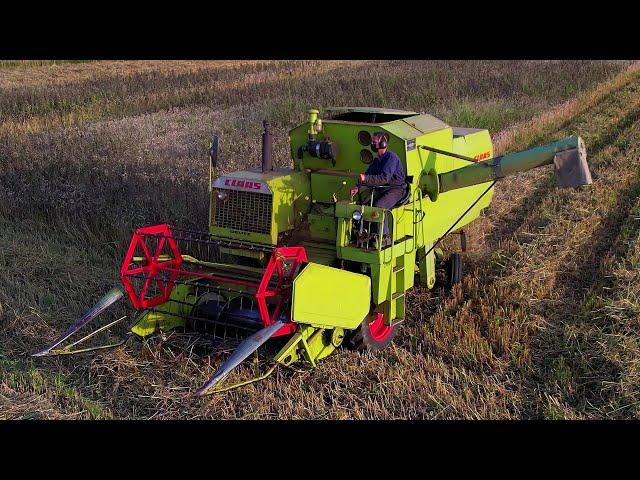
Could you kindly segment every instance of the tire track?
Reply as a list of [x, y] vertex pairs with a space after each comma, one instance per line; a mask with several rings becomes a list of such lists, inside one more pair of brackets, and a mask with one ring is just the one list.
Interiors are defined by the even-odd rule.
[[[522, 220], [511, 224], [501, 232], [517, 237], [508, 240], [502, 251], [498, 252], [507, 263], [490, 262], [488, 266], [480, 264], [472, 277], [465, 284], [464, 300], [459, 302], [451, 322], [442, 308], [432, 318], [431, 331], [425, 331], [424, 350], [455, 365], [481, 375], [490, 372], [503, 378], [502, 386], [506, 387], [509, 395], [517, 394], [518, 400], [504, 413], [508, 416], [518, 416], [522, 414], [520, 403], [524, 388], [522, 378], [529, 369], [535, 353], [532, 341], [543, 323], [538, 315], [532, 317], [525, 291], [537, 289], [540, 280], [535, 271], [530, 270], [532, 259], [527, 257], [527, 246], [522, 239], [528, 231], [537, 232], [554, 231], [559, 221], [544, 210], [557, 208], [558, 199], [569, 198], [573, 193], [558, 193], [553, 187], [552, 178], [548, 177], [535, 189], [541, 194], [531, 205], [521, 204]], [[627, 136], [640, 115], [640, 104], [636, 103], [630, 108], [623, 95], [598, 107], [600, 112], [611, 111], [611, 103], [618, 103], [622, 108], [627, 107], [627, 111], [608, 120], [603, 133], [602, 127], [593, 126], [583, 135], [594, 139], [590, 163], [596, 183], [602, 171], [612, 169], [606, 162], [605, 152], [613, 141]], [[633, 195], [633, 185], [623, 196], [621, 202]], [[593, 111], [588, 111], [585, 116], [594, 118]], [[531, 285], [527, 285], [527, 276], [532, 276]], [[630, 90], [633, 94], [638, 90], [635, 84]], [[544, 300], [546, 291], [538, 294]], [[603, 231], [611, 226], [606, 224]]]
[[[485, 257], [479, 259], [471, 257], [471, 263], [474, 273], [465, 277], [463, 288], [456, 288], [450, 295], [441, 289], [425, 296], [417, 289], [416, 298], [408, 297], [411, 301], [408, 307], [409, 320], [406, 325], [412, 327], [408, 333], [414, 346], [419, 348], [421, 344], [414, 341], [417, 336], [413, 330], [425, 323], [423, 319], [437, 315], [433, 320], [446, 329], [451, 327], [446, 317], [453, 317], [455, 321], [459, 321], [461, 316], [468, 316], [473, 298], [478, 294], [477, 286], [479, 279], [485, 284], [494, 282], [503, 275], [506, 267], [498, 262], [487, 262]], [[533, 229], [543, 229], [548, 222], [540, 218], [533, 222], [536, 210], [548, 195], [556, 189], [554, 175], [547, 172], [533, 171], [526, 174], [533, 177], [536, 183], [533, 194], [521, 197], [518, 204], [497, 218], [488, 235], [490, 248], [502, 257], [515, 255], [519, 247], [517, 238], [513, 241], [512, 237], [527, 225]], [[640, 92], [640, 84], [631, 80], [573, 119], [562, 123], [563, 128], [554, 130], [555, 137], [560, 132], [568, 135], [574, 124], [584, 123], [586, 119], [603, 118], [607, 123], [604, 137], [609, 141], [625, 127], [631, 124], [640, 112], [637, 108], [630, 114], [624, 110], [627, 105], [627, 96]], [[594, 138], [588, 150], [590, 158], [598, 155], [607, 142], [597, 139], [600, 134], [598, 130], [590, 129], [579, 132], [589, 142]], [[621, 115], [611, 115], [615, 110], [621, 110]], [[507, 183], [505, 187], [513, 189], [512, 184]], [[500, 183], [495, 197], [500, 194]], [[415, 302], [418, 308], [411, 308]], [[533, 147], [532, 143], [523, 148]], [[423, 331], [420, 336], [429, 334]], [[414, 318], [420, 316], [420, 321]], [[640, 76], [635, 74], [636, 79]]]
[[[221, 69], [203, 70], [195, 73], [181, 72], [169, 77], [158, 73], [134, 75], [128, 83], [116, 78], [107, 77], [96, 82], [86, 82], [88, 91], [78, 94], [73, 84], [64, 88], [62, 94], [55, 91], [45, 94], [32, 112], [30, 92], [23, 92], [18, 89], [17, 94], [26, 98], [8, 103], [6, 118], [0, 125], [0, 139], [36, 133], [91, 121], [110, 119], [200, 105], [212, 105], [216, 108], [227, 108], [249, 98], [273, 98], [297, 88], [301, 90], [308, 78], [324, 75], [331, 77], [337, 70], [348, 69], [355, 71], [366, 66], [368, 61], [341, 61], [319, 62], [310, 69], [301, 61], [286, 61], [274, 62], [271, 66], [247, 65], [233, 68], [227, 71]], [[240, 78], [232, 74], [237, 71], [241, 74]]]
[[[547, 138], [569, 135], [577, 130], [588, 146], [587, 150], [589, 161], [596, 156], [609, 144], [637, 119], [640, 114], [640, 104], [630, 112], [625, 109], [628, 105], [627, 95], [633, 95], [640, 94], [640, 75], [635, 75], [635, 81], [618, 90], [598, 104], [574, 119], [571, 123], [564, 122], [562, 127], [555, 130]], [[525, 174], [534, 181], [535, 186], [531, 192], [526, 195], [520, 197], [517, 205], [506, 212], [498, 215], [488, 235], [488, 244], [491, 249], [499, 246], [503, 239], [509, 238], [519, 231], [546, 196], [557, 188], [554, 175], [543, 171], [532, 171]], [[589, 120], [597, 122], [598, 118], [607, 118], [607, 124], [604, 130], [583, 130], [575, 128]], [[501, 184], [498, 182], [494, 203], [499, 202]], [[623, 109], [620, 117], [611, 115], [612, 111]], [[535, 143], [529, 143], [525, 148], [531, 148], [542, 141], [537, 139]], [[513, 184], [520, 186], [523, 182], [517, 182]], [[516, 186], [510, 188], [515, 190]]]
[[[611, 144], [609, 157], [615, 158], [600, 174], [602, 178], [599, 187], [581, 196], [589, 195], [594, 210], [598, 209], [597, 203], [606, 203], [608, 190], [616, 192], [615, 200], [606, 207], [606, 212], [597, 226], [580, 246], [564, 259], [567, 269], [558, 273], [552, 287], [556, 301], [543, 310], [549, 325], [540, 335], [535, 346], [539, 353], [534, 360], [529, 386], [541, 398], [540, 383], [546, 393], [555, 392], [556, 408], [564, 403], [566, 410], [576, 415], [601, 416], [611, 405], [635, 403], [616, 388], [602, 388], [619, 382], [624, 373], [622, 365], [607, 358], [607, 349], [601, 341], [617, 327], [608, 317], [599, 315], [595, 306], [608, 296], [614, 285], [612, 266], [627, 256], [630, 247], [621, 248], [621, 238], [625, 227], [634, 222], [635, 201], [640, 195], [640, 171], [634, 162], [640, 149], [640, 143], [636, 139], [640, 131], [639, 114], [628, 115], [627, 128], [619, 137], [605, 136], [610, 142], [619, 141], [624, 148]], [[541, 416], [540, 401], [531, 401], [528, 407], [528, 416]], [[578, 331], [589, 331], [590, 335], [575, 337]], [[590, 216], [584, 216], [583, 223], [595, 220]], [[618, 416], [623, 416], [626, 409], [617, 409]], [[622, 155], [622, 160], [615, 161], [616, 155]], [[626, 138], [631, 144], [620, 142]]]

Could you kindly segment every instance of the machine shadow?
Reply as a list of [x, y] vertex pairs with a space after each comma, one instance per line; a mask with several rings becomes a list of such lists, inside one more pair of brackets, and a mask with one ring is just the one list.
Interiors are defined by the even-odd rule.
[[[640, 195], [640, 179], [635, 178], [619, 195], [609, 214], [589, 239], [571, 256], [578, 261], [568, 263], [555, 279], [553, 290], [561, 293], [562, 301], [545, 308], [544, 316], [555, 321], [550, 328], [543, 330], [534, 341], [533, 365], [525, 383], [532, 392], [545, 383], [560, 365], [569, 370], [574, 378], [590, 378], [577, 391], [564, 400], [583, 413], [587, 405], [591, 408], [602, 408], [614, 401], [631, 406], [635, 401], [623, 395], [614, 388], [603, 388], [604, 384], [617, 385], [625, 373], [621, 365], [606, 358], [599, 337], [618, 333], [618, 325], [607, 315], [598, 315], [585, 305], [588, 296], [605, 296], [613, 289], [614, 279], [610, 272], [611, 265], [616, 262], [610, 259], [623, 260], [632, 246], [628, 244], [621, 248], [617, 241], [621, 234], [626, 219], [632, 212], [633, 200]], [[581, 345], [564, 330], [568, 325], [573, 328], [596, 329], [595, 335], [592, 330]], [[530, 418], [540, 418], [539, 403], [528, 404], [526, 416]], [[620, 409], [617, 416], [624, 417], [624, 409]], [[588, 350], [599, 352], [589, 356]]]

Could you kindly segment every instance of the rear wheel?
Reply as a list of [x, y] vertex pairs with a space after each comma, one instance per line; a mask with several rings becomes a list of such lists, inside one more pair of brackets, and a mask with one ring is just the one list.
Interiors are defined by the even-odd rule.
[[463, 271], [462, 260], [462, 256], [458, 253], [452, 253], [445, 263], [446, 284], [447, 288], [451, 288], [462, 281]]
[[379, 351], [385, 348], [391, 343], [397, 332], [396, 326], [389, 326], [384, 323], [384, 317], [382, 313], [374, 313], [367, 317], [362, 323], [351, 335], [348, 343], [353, 349], [361, 351]]

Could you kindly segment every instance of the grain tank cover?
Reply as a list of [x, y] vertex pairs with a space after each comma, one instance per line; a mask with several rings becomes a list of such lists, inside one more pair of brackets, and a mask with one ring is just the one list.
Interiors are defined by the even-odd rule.
[[[328, 107], [323, 110], [326, 112], [328, 119], [336, 120], [355, 121], [362, 123], [386, 123], [382, 120], [391, 121], [400, 118], [411, 116], [418, 115], [418, 112], [395, 109], [389, 109], [369, 107]], [[349, 120], [348, 117], [355, 117], [357, 116], [361, 117], [365, 120]], [[385, 116], [395, 117], [397, 118], [385, 118]], [[374, 116], [379, 117], [377, 120]], [[370, 120], [366, 121], [368, 117]]]
[[386, 130], [405, 141], [412, 140], [426, 134], [451, 128], [446, 123], [426, 113], [422, 113], [383, 125]]
[[365, 107], [331, 107], [324, 109], [328, 116], [327, 120], [333, 122], [337, 121], [340, 122], [379, 125], [385, 130], [403, 140], [412, 140], [424, 134], [449, 128], [449, 125], [437, 118], [429, 114], [403, 110]]

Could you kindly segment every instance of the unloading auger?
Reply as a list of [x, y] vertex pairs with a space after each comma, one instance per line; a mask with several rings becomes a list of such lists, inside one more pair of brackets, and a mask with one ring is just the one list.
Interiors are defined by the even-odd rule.
[[[157, 332], [182, 329], [225, 338], [230, 329], [243, 341], [195, 395], [223, 391], [268, 377], [278, 365], [289, 366], [302, 359], [314, 365], [343, 344], [358, 350], [379, 351], [391, 343], [405, 317], [405, 293], [417, 283], [432, 289], [436, 282], [436, 266], [443, 265], [449, 286], [462, 280], [461, 254], [455, 251], [446, 259], [438, 245], [450, 233], [460, 233], [462, 252], [467, 248], [463, 227], [478, 217], [490, 203], [496, 181], [513, 174], [553, 163], [560, 186], [575, 187], [592, 183], [583, 142], [577, 135], [525, 151], [495, 157], [488, 130], [452, 127], [430, 115], [407, 111], [371, 108], [327, 108], [328, 117], [321, 121], [318, 110], [309, 110], [308, 121], [289, 131], [293, 168], [274, 168], [272, 162], [272, 134], [266, 121], [262, 138], [262, 167], [216, 177], [220, 139], [214, 136], [210, 146], [210, 215], [208, 232], [199, 232], [162, 224], [135, 229], [120, 270], [123, 289], [115, 287], [84, 316], [36, 356], [79, 353], [122, 345], [124, 341], [93, 347], [72, 349], [86, 340], [127, 318], [123, 317], [62, 348], [63, 343], [126, 293], [136, 313], [130, 334], [144, 338]], [[387, 135], [389, 148], [399, 156], [407, 177], [403, 198], [391, 209], [360, 205], [350, 193], [359, 175], [373, 159], [371, 136], [381, 132]], [[288, 339], [266, 371], [235, 385], [222, 385], [230, 372], [268, 340], [279, 335]], [[385, 246], [377, 233], [388, 218], [391, 244]]]

